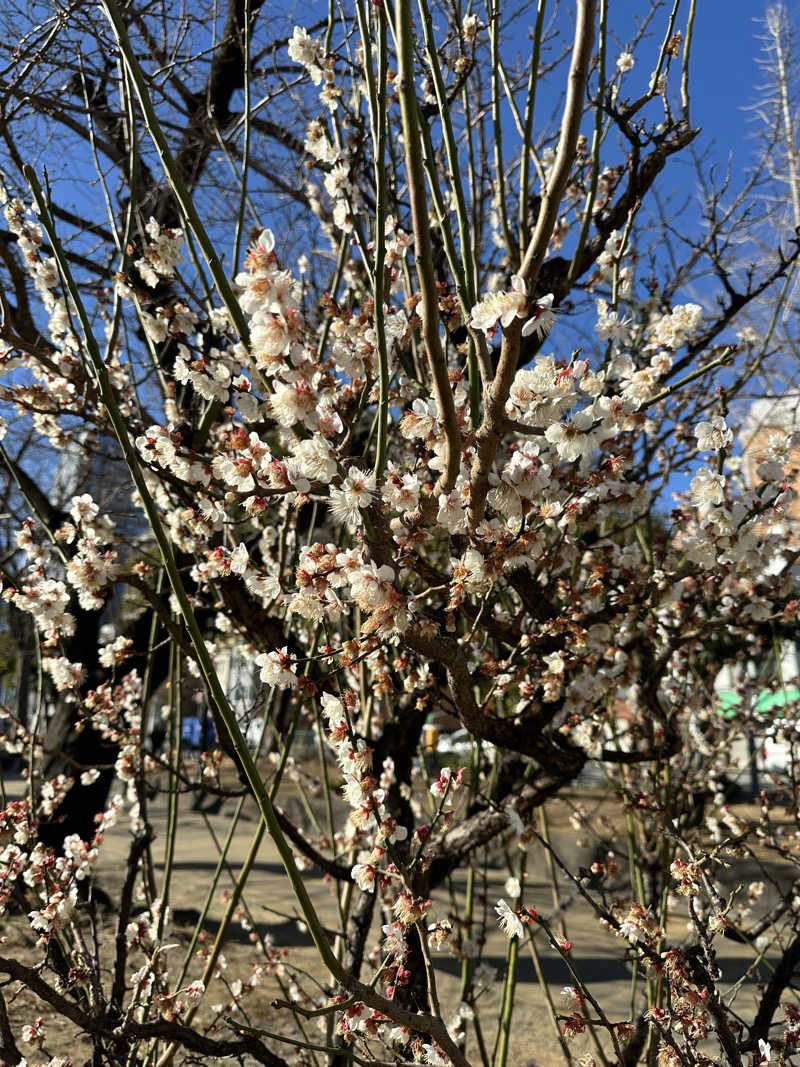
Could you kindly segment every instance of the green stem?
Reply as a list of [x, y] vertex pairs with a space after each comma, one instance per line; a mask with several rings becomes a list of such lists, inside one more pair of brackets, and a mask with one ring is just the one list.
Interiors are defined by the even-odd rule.
[[373, 140], [376, 195], [376, 215], [375, 220], [373, 282], [374, 308], [373, 317], [379, 365], [379, 396], [376, 452], [374, 470], [376, 480], [380, 483], [386, 465], [388, 434], [389, 404], [389, 383], [390, 377], [384, 315], [385, 283], [385, 229], [388, 193], [385, 161], [387, 125], [387, 34], [386, 17], [382, 7], [372, 7], [378, 35], [377, 82], [373, 70], [372, 44], [363, 0], [357, 0], [357, 12], [362, 41], [364, 75], [367, 88]]
[[520, 230], [520, 247], [527, 247], [530, 240], [529, 212], [530, 208], [530, 164], [533, 147], [533, 125], [541, 48], [546, 0], [539, 0], [534, 34], [525, 113], [520, 166], [520, 199], [519, 208]]
[[547, 1002], [551, 1020], [565, 1060], [568, 1065], [572, 1065], [572, 1055], [568, 1044], [559, 1024], [557, 1010], [548, 984], [545, 978], [538, 949], [536, 945], [535, 937], [531, 934], [528, 939], [528, 943], [536, 976], [543, 993]]
[[[508, 1057], [515, 998], [518, 958], [519, 954], [519, 938], [515, 937], [510, 940], [507, 961], [506, 985], [504, 993], [503, 1010], [499, 1034], [499, 1045], [495, 1062], [498, 1067], [505, 1067]], [[520, 872], [520, 891], [515, 902], [516, 909], [521, 908], [524, 891], [524, 878], [527, 854], [523, 852], [521, 857]]]
[[100, 0], [100, 5], [112, 26], [124, 62], [134, 86], [144, 117], [146, 126], [177, 201], [185, 223], [194, 234], [199, 244], [220, 296], [245, 347], [249, 347], [249, 328], [213, 245], [195, 207], [188, 189], [180, 173], [155, 112], [142, 69], [135, 55], [124, 21], [114, 0]]
[[674, 28], [677, 15], [681, 0], [674, 0], [672, 8], [660, 49], [659, 54], [655, 68], [652, 74], [648, 93], [649, 97], [655, 95], [657, 91], [657, 84], [663, 68], [667, 55], [667, 50], [674, 33]]
[[419, 119], [414, 81], [414, 42], [410, 0], [398, 0], [396, 7], [396, 25], [399, 71], [398, 87], [405, 144], [406, 166], [413, 224], [415, 258], [421, 296], [420, 308], [424, 344], [446, 442], [444, 467], [434, 490], [434, 498], [441, 493], [448, 494], [455, 485], [461, 467], [461, 437], [445, 354], [440, 340], [438, 296], [432, 259], [428, 212], [420, 137]]
[[236, 225], [233, 259], [233, 270], [238, 269], [244, 225], [245, 213], [248, 201], [247, 192], [250, 158], [251, 124], [251, 93], [250, 89], [251, 71], [251, 19], [250, 0], [244, 0], [243, 50], [244, 56], [244, 109], [243, 113], [244, 123], [240, 197]]
[[728, 362], [735, 346], [727, 346], [718, 358], [700, 367], [665, 389], [655, 396], [641, 404], [639, 410], [643, 411], [667, 398], [681, 388], [714, 369]]
[[487, 16], [489, 27], [492, 69], [492, 109], [496, 207], [499, 215], [508, 261], [516, 268], [519, 256], [519, 251], [514, 242], [509, 221], [506, 201], [505, 180], [502, 146], [503, 136], [501, 117], [500, 66], [499, 33], [500, 13], [498, 0], [490, 0], [487, 4]]
[[[458, 149], [452, 123], [447, 93], [435, 44], [431, 12], [427, 0], [418, 0], [423, 29], [427, 57], [437, 103], [447, 161], [450, 187], [454, 193], [459, 234], [460, 259], [453, 258], [459, 269], [453, 271], [458, 289], [464, 289], [458, 293], [465, 321], [477, 301], [476, 269], [473, 244], [460, 168]], [[470, 346], [468, 360], [468, 369], [470, 384], [470, 408], [471, 424], [474, 430], [479, 425], [479, 376], [474, 341]], [[439, 187], [435, 181], [431, 185], [432, 191]], [[434, 167], [432, 155], [428, 163]]]
[[179, 777], [181, 758], [182, 724], [182, 715], [181, 656], [180, 651], [174, 643], [170, 648], [171, 668], [170, 717], [170, 757], [168, 779], [168, 812], [164, 864], [164, 872], [161, 893], [162, 906], [159, 918], [159, 939], [162, 935], [164, 918], [169, 898], [174, 863], [179, 811]]
[[690, 117], [689, 74], [690, 59], [696, 6], [696, 0], [691, 0], [687, 22], [682, 61], [681, 84], [681, 102], [685, 120], [688, 124]]
[[[471, 864], [467, 870], [466, 885], [466, 892], [463, 921], [464, 927], [468, 934], [470, 931], [474, 907], [475, 873], [474, 868]], [[472, 982], [472, 970], [470, 958], [465, 955], [461, 964], [461, 973], [460, 1002], [466, 1001]]]

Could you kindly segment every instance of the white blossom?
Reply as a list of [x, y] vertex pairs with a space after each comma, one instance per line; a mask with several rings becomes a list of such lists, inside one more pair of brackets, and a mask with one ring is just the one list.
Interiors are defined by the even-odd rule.
[[695, 427], [695, 435], [697, 439], [697, 446], [699, 451], [716, 451], [726, 448], [733, 440], [733, 433], [728, 427], [723, 416], [714, 416], [708, 421], [702, 421]]
[[512, 291], [504, 292], [491, 292], [486, 294], [479, 303], [472, 308], [470, 319], [473, 327], [485, 333], [489, 333], [499, 320], [502, 327], [507, 328], [516, 317], [523, 315], [527, 300], [527, 289], [524, 280], [516, 275], [511, 278]]
[[524, 935], [524, 926], [516, 913], [507, 903], [504, 898], [500, 898], [495, 905], [495, 910], [498, 916], [498, 924], [502, 930], [510, 940], [516, 937], [522, 938]]

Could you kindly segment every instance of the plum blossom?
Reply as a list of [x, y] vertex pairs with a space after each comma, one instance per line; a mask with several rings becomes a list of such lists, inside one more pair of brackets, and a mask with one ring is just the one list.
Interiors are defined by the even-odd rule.
[[452, 533], [460, 533], [466, 529], [466, 513], [459, 490], [453, 490], [449, 495], [441, 494], [439, 498], [439, 509], [437, 515], [437, 522], [443, 527]]
[[291, 666], [291, 658], [286, 647], [278, 651], [261, 653], [256, 658], [254, 663], [261, 668], [260, 678], [264, 683], [282, 690], [296, 687], [298, 683], [297, 675]]
[[728, 427], [723, 416], [714, 416], [708, 421], [702, 421], [695, 427], [695, 435], [697, 439], [697, 446], [699, 451], [718, 451], [728, 446], [733, 440], [733, 433]]
[[723, 504], [725, 497], [726, 480], [724, 475], [703, 466], [692, 480], [689, 492], [690, 497], [697, 506], [701, 514], [707, 513], [709, 508]]
[[376, 490], [376, 482], [374, 474], [364, 472], [351, 465], [340, 487], [330, 489], [330, 509], [333, 516], [337, 521], [344, 522], [350, 525], [356, 525], [362, 520], [361, 512], [370, 506], [375, 496]]
[[599, 298], [596, 303], [597, 320], [594, 328], [600, 340], [611, 340], [618, 344], [626, 344], [630, 338], [632, 321], [630, 316], [621, 316], [619, 311], [611, 309], [606, 301]]
[[301, 441], [294, 447], [293, 455], [297, 470], [311, 482], [329, 484], [337, 472], [337, 460], [331, 448], [322, 436], [317, 433], [311, 437]]
[[373, 865], [366, 863], [360, 863], [353, 866], [351, 873], [352, 877], [359, 889], [365, 892], [374, 892], [376, 885], [376, 870]]
[[151, 217], [145, 227], [145, 231], [150, 240], [144, 249], [142, 257], [133, 262], [145, 283], [152, 288], [174, 276], [175, 267], [182, 259], [183, 232], [179, 229], [162, 228], [156, 219]]
[[502, 328], [508, 328], [515, 317], [524, 315], [527, 300], [527, 289], [525, 281], [515, 274], [511, 279], [511, 292], [491, 292], [485, 295], [480, 302], [472, 308], [470, 319], [472, 327], [487, 334], [495, 327], [499, 319]]
[[521, 331], [522, 338], [534, 334], [542, 339], [550, 332], [557, 320], [556, 313], [552, 306], [554, 298], [552, 293], [539, 298], [533, 303], [531, 316], [524, 324]]
[[524, 927], [516, 912], [507, 903], [504, 898], [500, 898], [495, 905], [495, 910], [498, 916], [498, 924], [510, 941], [515, 937], [524, 938]]
[[391, 567], [385, 564], [379, 567], [372, 562], [357, 570], [350, 576], [350, 591], [354, 600], [362, 609], [369, 611], [384, 606], [389, 602], [395, 578], [395, 572]]
[[46, 1036], [43, 1017], [37, 1017], [32, 1024], [27, 1024], [22, 1027], [21, 1035], [24, 1042], [37, 1048], [41, 1049], [44, 1043]]
[[474, 14], [469, 14], [464, 17], [461, 24], [461, 31], [465, 39], [469, 42], [473, 42], [483, 25], [478, 16]]
[[697, 330], [703, 318], [703, 309], [698, 305], [694, 304], [678, 305], [668, 314], [657, 317], [648, 327], [648, 333], [653, 343], [674, 350], [679, 349], [685, 341], [687, 336]]
[[289, 57], [296, 63], [304, 67], [314, 84], [317, 85], [322, 81], [324, 73], [324, 55], [320, 44], [312, 39], [305, 27], [295, 26], [288, 47]]
[[443, 1052], [435, 1044], [425, 1044], [422, 1049], [423, 1055], [423, 1063], [431, 1065], [437, 1065], [437, 1067], [446, 1067], [450, 1062], [449, 1058], [445, 1056]]
[[456, 771], [449, 767], [444, 767], [439, 776], [430, 787], [430, 792], [437, 801], [445, 802], [448, 806], [452, 806], [454, 796], [462, 782], [464, 774], [464, 768], [460, 768]]
[[602, 427], [598, 426], [591, 410], [585, 409], [575, 413], [564, 421], [550, 426], [545, 431], [546, 440], [554, 446], [560, 459], [570, 462], [576, 460], [588, 460], [600, 445], [605, 437]]
[[389, 463], [384, 476], [384, 482], [381, 493], [384, 500], [390, 507], [403, 513], [415, 510], [419, 502], [420, 487], [418, 478], [411, 472], [403, 473], [399, 472], [393, 463]]

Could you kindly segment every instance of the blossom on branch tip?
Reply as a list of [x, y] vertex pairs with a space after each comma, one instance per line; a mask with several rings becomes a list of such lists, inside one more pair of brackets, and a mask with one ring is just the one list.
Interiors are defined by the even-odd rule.
[[526, 337], [533, 334], [542, 339], [550, 332], [556, 321], [556, 313], [552, 306], [554, 298], [552, 293], [539, 298], [533, 305], [531, 316], [522, 327], [521, 336]]
[[255, 662], [257, 666], [261, 667], [260, 678], [264, 683], [282, 690], [296, 687], [298, 683], [298, 678], [291, 666], [291, 658], [288, 652], [288, 648], [285, 647], [279, 651], [262, 653], [256, 657]]
[[473, 328], [488, 334], [499, 320], [502, 328], [507, 328], [516, 317], [523, 315], [527, 300], [527, 289], [525, 281], [515, 274], [511, 279], [511, 292], [491, 292], [485, 295], [480, 302], [472, 308], [470, 319]]
[[305, 68], [315, 86], [321, 83], [324, 73], [323, 67], [324, 63], [324, 57], [321, 45], [311, 37], [306, 29], [299, 26], [295, 26], [287, 49], [289, 57], [296, 63]]
[[510, 940], [516, 937], [522, 938], [524, 935], [524, 927], [517, 914], [503, 898], [500, 898], [495, 905], [495, 910], [498, 916], [498, 924], [502, 930]]
[[733, 433], [727, 426], [725, 419], [721, 416], [714, 416], [708, 421], [700, 421], [695, 428], [695, 435], [697, 439], [697, 446], [699, 451], [718, 451], [728, 446], [733, 440]]
[[357, 467], [351, 466], [340, 487], [330, 489], [330, 510], [333, 517], [338, 521], [354, 526], [361, 522], [361, 511], [367, 508], [372, 502], [376, 493], [376, 480], [374, 474], [361, 471]]
[[358, 888], [365, 892], [374, 892], [376, 880], [376, 870], [373, 865], [365, 863], [361, 863], [353, 866], [351, 871], [351, 875]]
[[726, 480], [724, 475], [704, 467], [699, 470], [691, 482], [689, 493], [690, 497], [696, 505], [701, 515], [706, 514], [711, 507], [723, 504], [725, 496]]

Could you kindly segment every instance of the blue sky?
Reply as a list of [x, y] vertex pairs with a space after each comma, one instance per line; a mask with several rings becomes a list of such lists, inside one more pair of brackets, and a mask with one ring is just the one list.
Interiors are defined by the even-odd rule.
[[[757, 97], [757, 86], [764, 79], [756, 61], [761, 53], [760, 36], [767, 4], [758, 0], [697, 0], [691, 59], [692, 108], [694, 124], [702, 128], [701, 141], [707, 144], [713, 139], [716, 143], [715, 155], [720, 162], [726, 162], [730, 151], [747, 148], [752, 123], [747, 118], [749, 108]], [[610, 0], [611, 22], [619, 35], [635, 32], [636, 15], [648, 6], [639, 0]], [[652, 23], [655, 31], [645, 47], [654, 53], [660, 41], [657, 37], [665, 24], [671, 3], [664, 3]], [[800, 23], [800, 2], [789, 0], [785, 5], [793, 25]], [[677, 21], [678, 26], [684, 27], [689, 4], [684, 0]], [[744, 160], [744, 152], [737, 159]]]
[[[698, 0], [691, 70], [694, 122], [703, 128], [703, 140], [715, 139], [718, 158], [724, 162], [731, 150], [745, 147], [752, 124], [748, 119], [748, 111], [758, 94], [758, 86], [764, 79], [757, 62], [762, 46], [758, 38], [762, 31], [760, 24], [766, 5], [740, 0]], [[800, 4], [786, 4], [792, 20], [796, 20]]]

